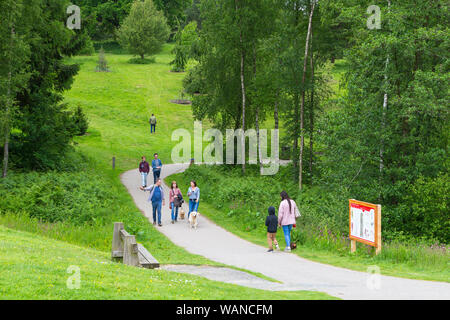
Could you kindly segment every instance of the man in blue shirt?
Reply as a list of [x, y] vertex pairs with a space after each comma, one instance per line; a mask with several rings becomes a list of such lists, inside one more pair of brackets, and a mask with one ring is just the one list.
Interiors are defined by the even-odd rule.
[[[161, 185], [161, 180], [162, 179], [158, 178], [155, 184], [151, 186], [146, 188], [142, 187], [140, 187], [141, 190], [146, 191], [150, 191], [150, 195], [148, 199], [148, 201], [152, 203], [153, 215], [153, 224], [156, 225], [156, 219], [158, 222], [158, 226], [162, 227], [161, 218], [161, 210], [163, 205], [165, 205], [164, 194], [163, 188]], [[157, 219], [156, 216], [156, 211], [158, 214]]]
[[154, 154], [154, 158], [152, 161], [152, 165], [154, 180], [155, 185], [157, 180], [160, 176], [162, 165], [162, 163], [160, 159], [158, 159], [158, 154], [156, 153]]

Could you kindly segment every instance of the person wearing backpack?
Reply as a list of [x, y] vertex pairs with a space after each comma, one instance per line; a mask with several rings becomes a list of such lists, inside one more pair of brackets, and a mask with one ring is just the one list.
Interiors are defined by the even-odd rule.
[[278, 220], [277, 216], [275, 214], [275, 209], [272, 205], [268, 209], [268, 215], [266, 219], [265, 225], [267, 226], [267, 237], [269, 248], [268, 252], [273, 252], [273, 244], [275, 244], [277, 250], [279, 250], [279, 246], [276, 237], [277, 228]]
[[169, 207], [171, 210], [171, 219], [172, 219], [171, 223], [174, 224], [174, 222], [177, 222], [179, 206], [180, 208], [183, 200], [181, 191], [178, 187], [176, 181], [172, 181], [171, 186], [171, 188], [169, 192]]
[[150, 168], [149, 164], [146, 160], [145, 156], [142, 156], [141, 161], [139, 165], [139, 171], [141, 175], [142, 179], [142, 187], [144, 187], [144, 189], [147, 185], [147, 178], [149, 171], [150, 173]]
[[149, 121], [151, 128], [151, 133], [155, 133], [156, 131], [156, 125], [157, 121], [155, 116], [154, 115], [153, 113], [152, 115], [149, 120]]
[[298, 209], [296, 204], [294, 200], [290, 199], [286, 191], [282, 191], [280, 194], [281, 198], [281, 202], [279, 208], [278, 224], [282, 229], [284, 234], [286, 245], [285, 251], [291, 251], [291, 231], [293, 226], [296, 222], [296, 216], [299, 216]]

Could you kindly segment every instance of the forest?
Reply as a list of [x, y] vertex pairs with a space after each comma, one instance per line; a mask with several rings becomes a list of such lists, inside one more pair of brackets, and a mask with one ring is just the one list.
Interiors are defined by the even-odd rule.
[[[449, 195], [450, 195], [448, 144], [449, 136], [449, 50], [448, 0], [0, 0], [0, 155], [3, 160], [0, 193], [9, 201], [0, 201], [0, 213], [23, 210], [45, 222], [67, 221], [80, 225], [110, 220], [105, 210], [96, 215], [95, 206], [109, 206], [125, 210], [115, 196], [101, 190], [101, 177], [75, 176], [75, 198], [64, 193], [72, 178], [52, 176], [78, 171], [77, 175], [92, 169], [96, 173], [109, 171], [103, 167], [112, 156], [106, 126], [92, 104], [70, 94], [87, 61], [106, 51], [112, 76], [124, 63], [135, 68], [159, 63], [168, 42], [170, 49], [170, 73], [179, 78], [175, 86], [167, 80], [170, 94], [187, 97], [192, 103], [190, 110], [167, 112], [163, 117], [168, 124], [177, 116], [189, 119], [189, 126], [196, 119], [224, 132], [226, 129], [256, 129], [258, 148], [260, 148], [259, 129], [280, 129], [280, 159], [292, 161], [281, 169], [279, 174], [264, 178], [259, 173], [264, 164], [197, 166], [175, 176], [186, 183], [194, 176], [203, 187], [206, 200], [225, 224], [234, 225], [240, 232], [261, 232], [267, 207], [278, 201], [281, 190], [286, 190], [296, 200], [303, 216], [294, 235], [300, 243], [314, 242], [318, 234], [333, 240], [333, 251], [348, 235], [348, 198], [381, 204], [383, 241], [445, 247], [450, 242]], [[133, 150], [130, 146], [142, 143], [133, 133], [137, 116], [131, 111], [122, 119], [113, 111], [101, 109], [103, 116], [114, 124], [131, 117], [122, 152], [122, 170], [131, 169], [143, 149]], [[80, 7], [81, 29], [68, 29], [66, 8], [72, 4]], [[24, 184], [36, 180], [42, 189], [25, 190]], [[157, 142], [169, 148], [171, 130]], [[48, 199], [40, 199], [40, 190], [56, 192]], [[117, 186], [118, 174], [109, 172], [105, 174]], [[85, 91], [95, 97], [103, 93], [86, 86]], [[126, 62], [115, 63], [120, 56], [131, 55]], [[80, 203], [81, 194], [91, 203], [85, 207]], [[106, 140], [102, 146], [96, 139], [96, 133]], [[51, 189], [52, 180], [60, 187]], [[30, 195], [23, 202], [20, 194]], [[168, 151], [163, 160], [170, 162]], [[128, 109], [131, 99], [124, 103]]]

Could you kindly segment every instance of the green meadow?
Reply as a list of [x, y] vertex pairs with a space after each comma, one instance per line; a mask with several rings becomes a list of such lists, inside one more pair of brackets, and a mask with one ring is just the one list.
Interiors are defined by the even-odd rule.
[[[108, 254], [104, 252], [77, 246], [0, 226], [0, 299], [36, 299], [40, 300], [57, 299], [71, 300], [76, 299], [153, 299], [159, 300], [212, 299], [218, 300], [225, 299], [237, 300], [242, 299], [304, 299], [312, 300], [319, 299], [334, 299], [328, 295], [322, 293], [298, 291], [294, 292], [274, 292], [254, 289], [212, 281], [199, 277], [167, 271], [138, 268], [112, 262]], [[76, 272], [79, 272], [79, 287], [75, 280]]]

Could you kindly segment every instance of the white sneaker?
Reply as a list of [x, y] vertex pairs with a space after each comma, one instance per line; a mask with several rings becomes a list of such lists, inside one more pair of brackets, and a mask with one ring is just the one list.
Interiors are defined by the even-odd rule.
[[290, 252], [291, 250], [291, 248], [289, 247], [287, 247], [283, 250], [286, 252]]

